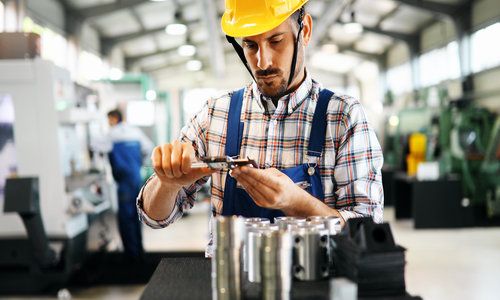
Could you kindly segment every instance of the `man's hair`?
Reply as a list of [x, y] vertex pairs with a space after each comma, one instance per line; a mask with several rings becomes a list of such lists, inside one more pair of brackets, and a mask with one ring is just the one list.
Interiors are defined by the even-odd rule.
[[116, 109], [109, 111], [107, 115], [109, 117], [113, 117], [117, 118], [119, 123], [122, 122], [123, 118], [123, 116], [120, 110]]

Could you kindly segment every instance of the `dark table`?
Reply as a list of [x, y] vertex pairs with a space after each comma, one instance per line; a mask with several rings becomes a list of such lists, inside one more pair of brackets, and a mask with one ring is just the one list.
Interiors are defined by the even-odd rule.
[[448, 228], [468, 226], [472, 225], [471, 207], [462, 207], [462, 189], [461, 182], [458, 176], [450, 176], [436, 180], [428, 181], [419, 181], [414, 177], [410, 177], [403, 173], [396, 173], [393, 180], [394, 187], [395, 213], [397, 219], [413, 218], [415, 228]]
[[[140, 298], [146, 300], [163, 299], [211, 299], [211, 262], [209, 259], [197, 257], [179, 257], [177, 258], [166, 258], [162, 259]], [[307, 299], [316, 300], [329, 299], [329, 280], [314, 282], [293, 282], [292, 299]], [[260, 299], [260, 285], [247, 282], [245, 282], [243, 288], [243, 293], [246, 299]], [[378, 299], [390, 299], [394, 300], [405, 299], [422, 299], [418, 297], [406, 296], [408, 297], [376, 298]]]

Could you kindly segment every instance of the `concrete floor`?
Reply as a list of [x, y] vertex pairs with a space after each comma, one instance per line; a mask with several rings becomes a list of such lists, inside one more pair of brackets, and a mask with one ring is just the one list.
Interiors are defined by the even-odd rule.
[[[393, 208], [386, 208], [385, 213], [385, 218], [391, 225], [396, 242], [407, 248], [406, 259], [406, 277], [407, 291], [413, 295], [420, 295], [424, 300], [467, 299], [500, 299], [500, 228], [484, 228], [441, 230], [415, 230], [411, 221], [395, 221]], [[203, 251], [207, 237], [208, 205], [202, 203], [195, 206], [189, 217], [182, 219], [167, 229], [159, 230], [144, 229], [144, 243], [147, 250], [152, 251]], [[70, 291], [73, 299], [138, 299], [144, 288], [141, 284], [134, 286], [102, 286]], [[13, 299], [35, 299], [33, 298], [9, 298]]]

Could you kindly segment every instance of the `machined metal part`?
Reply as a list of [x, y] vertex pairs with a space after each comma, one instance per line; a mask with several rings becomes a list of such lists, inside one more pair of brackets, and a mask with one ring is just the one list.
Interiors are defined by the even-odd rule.
[[308, 281], [319, 280], [328, 277], [330, 273], [330, 252], [329, 233], [327, 229], [321, 229], [314, 225], [308, 225], [296, 228], [291, 231], [293, 238], [293, 274], [296, 279], [303, 281]]
[[282, 217], [276, 217], [275, 220], [275, 224], [277, 224], [278, 225], [280, 229], [284, 229], [286, 230], [291, 225], [299, 225], [307, 223], [305, 218], [295, 217], [290, 217], [284, 216]]
[[341, 232], [341, 222], [339, 217], [333, 216], [311, 216], [306, 219], [310, 222], [322, 222], [325, 224], [325, 228], [329, 230], [329, 234], [331, 235], [335, 235]]
[[247, 248], [248, 242], [248, 230], [251, 228], [268, 228], [270, 225], [270, 220], [267, 218], [245, 218], [244, 223], [245, 221], [245, 227], [244, 238], [242, 256], [243, 266], [243, 270], [244, 272], [248, 272], [248, 246]]
[[262, 293], [261, 298], [265, 300], [272, 300], [277, 299], [286, 300], [290, 299], [290, 296], [292, 281], [291, 271], [292, 267], [292, 237], [291, 233], [284, 230], [277, 231], [272, 231], [264, 233], [262, 239], [262, 245], [260, 255], [260, 266], [262, 286]]
[[329, 289], [330, 299], [349, 300], [354, 300], [358, 299], [358, 287], [356, 283], [346, 278], [332, 278], [329, 283]]
[[231, 299], [242, 299], [241, 284], [240, 259], [244, 233], [244, 219], [236, 216], [226, 217], [220, 216], [215, 219], [214, 226], [214, 254], [212, 258], [212, 299], [222, 300]]

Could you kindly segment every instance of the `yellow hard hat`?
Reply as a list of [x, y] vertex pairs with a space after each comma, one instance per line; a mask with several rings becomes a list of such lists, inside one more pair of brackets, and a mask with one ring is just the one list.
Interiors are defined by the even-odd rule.
[[302, 7], [308, 0], [225, 0], [225, 11], [222, 17], [221, 22], [222, 29], [225, 34], [232, 37], [241, 37], [257, 35], [268, 31], [278, 26], [296, 11]]

